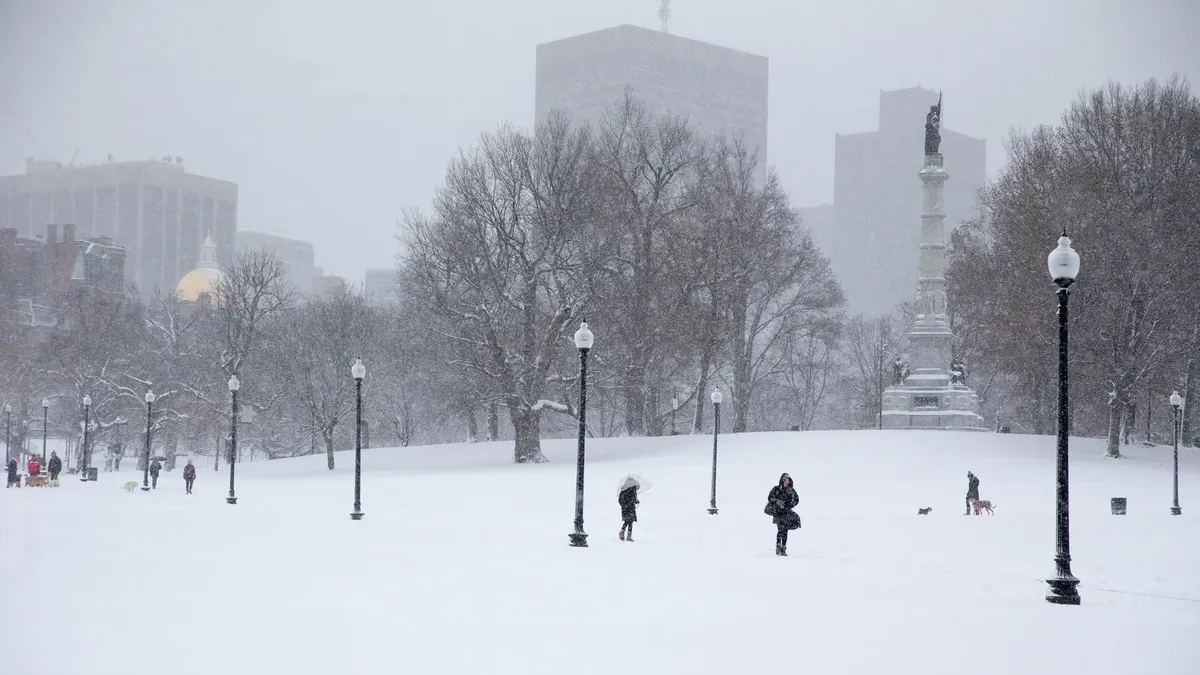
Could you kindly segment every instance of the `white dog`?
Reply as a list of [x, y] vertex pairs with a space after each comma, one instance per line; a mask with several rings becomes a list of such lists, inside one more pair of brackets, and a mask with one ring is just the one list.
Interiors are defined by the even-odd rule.
[[138, 482], [134, 480], [124, 482], [123, 490], [128, 493], [133, 493], [138, 486]]

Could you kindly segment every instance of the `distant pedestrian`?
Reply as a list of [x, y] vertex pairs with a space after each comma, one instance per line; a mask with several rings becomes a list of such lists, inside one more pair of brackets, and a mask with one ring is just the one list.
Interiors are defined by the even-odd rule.
[[156, 489], [157, 480], [162, 468], [161, 464], [156, 457], [149, 466], [149, 472], [152, 482], [151, 489]]
[[52, 452], [51, 457], [48, 462], [49, 479], [53, 481], [57, 480], [62, 468], [62, 461], [58, 456], [56, 452]]
[[968, 490], [966, 496], [966, 508], [965, 515], [970, 515], [971, 511], [971, 501], [979, 499], [979, 487], [980, 481], [972, 472], [968, 471], [967, 475], [968, 479]]
[[192, 489], [196, 476], [196, 470], [191, 460], [189, 460], [183, 470], [183, 477], [185, 481], [186, 493], [188, 494], [192, 494]]
[[6, 461], [7, 479], [6, 488], [15, 485], [20, 488], [18, 472], [18, 459], [15, 454]]
[[767, 507], [763, 510], [766, 514], [771, 515], [773, 523], [777, 526], [776, 555], [787, 556], [788, 531], [801, 527], [800, 516], [793, 510], [798, 504], [798, 495], [793, 486], [793, 482], [789, 474], [783, 473], [780, 478], [779, 483], [769, 491]]
[[620, 491], [618, 497], [618, 502], [621, 509], [622, 525], [619, 534], [619, 539], [624, 541], [633, 542], [633, 525], [637, 520], [636, 506], [640, 503], [637, 497], [638, 489], [639, 485], [635, 482]]

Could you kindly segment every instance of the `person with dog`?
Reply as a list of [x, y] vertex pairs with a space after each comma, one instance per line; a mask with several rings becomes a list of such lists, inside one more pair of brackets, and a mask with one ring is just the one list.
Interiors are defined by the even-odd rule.
[[968, 471], [967, 475], [968, 479], [968, 489], [966, 497], [966, 510], [964, 515], [971, 515], [972, 500], [979, 500], [979, 487], [980, 481], [972, 472]]
[[194, 464], [189, 459], [183, 471], [183, 477], [185, 481], [186, 494], [192, 494], [193, 485], [196, 478], [196, 470]]
[[149, 471], [152, 483], [152, 489], [156, 489], [157, 481], [162, 467], [157, 458], [154, 458], [150, 464]]
[[6, 464], [7, 474], [7, 479], [6, 488], [14, 486], [20, 487], [18, 472], [18, 459], [16, 455], [12, 455], [8, 460]]
[[768, 497], [768, 503], [764, 510], [766, 514], [771, 515], [773, 523], [777, 526], [776, 555], [781, 556], [787, 556], [788, 531], [801, 527], [800, 516], [793, 510], [798, 504], [798, 495], [789, 474], [783, 473], [780, 478], [779, 483], [770, 490]]
[[56, 452], [52, 452], [51, 457], [48, 462], [49, 478], [50, 481], [56, 481], [62, 469], [62, 460], [58, 456]]
[[36, 455], [32, 455], [27, 463], [27, 472], [28, 476], [39, 476], [41, 471], [41, 463], [39, 459]]

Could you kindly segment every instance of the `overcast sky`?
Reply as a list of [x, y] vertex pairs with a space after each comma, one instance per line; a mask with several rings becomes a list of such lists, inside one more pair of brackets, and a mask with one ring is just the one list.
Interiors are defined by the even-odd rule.
[[[179, 154], [189, 171], [239, 183], [239, 225], [297, 236], [315, 243], [318, 266], [358, 281], [367, 267], [391, 267], [396, 251], [394, 221], [404, 206], [426, 207], [452, 153], [505, 120], [528, 126], [533, 117], [535, 44], [624, 23], [657, 28], [657, 0], [73, 0], [0, 0], [0, 176], [23, 172], [26, 156], [100, 162], [111, 152], [119, 161]], [[1002, 142], [1009, 128], [1054, 123], [1080, 90], [1114, 79], [1130, 83], [1180, 72], [1200, 90], [1200, 0], [672, 0], [671, 32], [770, 57], [769, 158], [800, 207], [832, 200], [834, 134], [876, 129], [879, 90], [921, 85], [946, 92], [948, 128], [987, 139], [990, 174], [1004, 164]]]

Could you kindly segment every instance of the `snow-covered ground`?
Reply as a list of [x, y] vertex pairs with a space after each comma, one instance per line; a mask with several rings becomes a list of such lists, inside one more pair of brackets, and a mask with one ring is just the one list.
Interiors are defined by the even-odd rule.
[[[1047, 604], [1044, 578], [1054, 572], [1054, 438], [935, 432], [816, 432], [722, 436], [717, 516], [708, 515], [711, 437], [590, 440], [585, 514], [590, 548], [569, 548], [574, 502], [574, 441], [547, 441], [548, 465], [513, 466], [508, 443], [369, 450], [364, 453], [363, 521], [351, 522], [353, 454], [339, 452], [337, 471], [326, 471], [323, 456], [238, 465], [238, 505], [225, 505], [228, 471], [200, 470], [194, 496], [184, 495], [181, 472], [164, 473], [156, 492], [125, 494], [119, 486], [135, 472], [102, 473], [97, 484], [65, 479], [61, 488], [0, 492], [0, 672], [28, 675], [477, 673], [564, 674], [661, 673], [714, 674], [771, 673], [1192, 675], [1200, 670], [1200, 452], [1183, 453], [1180, 487], [1184, 516], [1172, 518], [1170, 449], [1132, 448], [1128, 459], [1104, 460], [1099, 441], [1072, 441], [1072, 550], [1083, 606]], [[788, 559], [773, 555], [774, 528], [762, 511], [766, 494], [784, 470], [796, 479], [804, 528], [792, 533]], [[618, 542], [617, 482], [627, 471], [643, 474], [654, 486], [641, 498], [635, 543]], [[995, 517], [963, 517], [967, 470], [980, 476], [982, 497], [997, 504]], [[1128, 497], [1129, 516], [1109, 515], [1109, 498]]]

